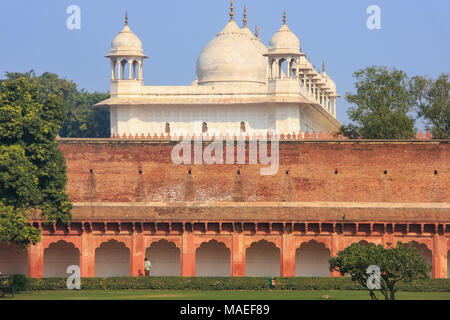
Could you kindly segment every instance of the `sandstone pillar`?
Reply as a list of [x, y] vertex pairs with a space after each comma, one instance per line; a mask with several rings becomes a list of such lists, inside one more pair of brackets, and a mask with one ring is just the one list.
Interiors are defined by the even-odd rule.
[[194, 240], [194, 236], [192, 233], [184, 231], [182, 238], [181, 262], [181, 276], [187, 277], [191, 277], [195, 276], [195, 255]]
[[30, 245], [29, 249], [28, 250], [28, 276], [31, 278], [42, 278], [44, 275], [44, 247], [43, 249], [42, 240], [35, 245]]
[[284, 232], [282, 236], [282, 240], [281, 261], [281, 277], [295, 277], [295, 251], [296, 251], [294, 238], [292, 233], [288, 233]]
[[130, 252], [130, 272], [131, 276], [135, 277], [140, 276], [144, 276], [145, 249], [144, 244], [144, 238], [142, 232], [138, 232], [134, 229], [131, 236], [132, 238]]
[[244, 236], [242, 232], [238, 232], [234, 231], [232, 237], [232, 265], [231, 276], [245, 276], [245, 255], [244, 240]]
[[[334, 232], [331, 237], [330, 256], [332, 257], [336, 256], [338, 252], [342, 249], [340, 244], [341, 240], [341, 236], [340, 235], [336, 233], [336, 227], [334, 227]], [[331, 271], [330, 274], [331, 277], [336, 277], [340, 276], [340, 273], [337, 271]]]
[[448, 251], [447, 242], [447, 238], [436, 233], [433, 238], [432, 264], [433, 265], [432, 276], [434, 278], [447, 278], [448, 271], [447, 268], [447, 259], [448, 259], [447, 255]]
[[84, 229], [81, 235], [81, 244], [80, 261], [81, 277], [95, 277], [95, 247], [94, 238], [91, 233], [89, 233]]

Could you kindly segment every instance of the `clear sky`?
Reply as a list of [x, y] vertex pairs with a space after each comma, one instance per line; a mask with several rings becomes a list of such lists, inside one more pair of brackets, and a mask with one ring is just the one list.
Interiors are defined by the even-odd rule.
[[[109, 91], [110, 63], [104, 56], [109, 50], [111, 40], [123, 28], [125, 11], [128, 10], [130, 28], [142, 39], [145, 53], [150, 57], [144, 62], [144, 81], [146, 85], [186, 85], [195, 79], [196, 60], [203, 47], [224, 27], [228, 19], [229, 0], [121, 0], [42, 0], [36, 1], [14, 0], [0, 0], [0, 37], [2, 45], [0, 51], [0, 73], [2, 77], [5, 71], [25, 72], [34, 69], [37, 74], [48, 71], [76, 82], [79, 87], [92, 91]], [[292, 0], [234, 0], [235, 18], [241, 25], [243, 6], [247, 4], [249, 25], [252, 30], [257, 23], [262, 41], [267, 45], [271, 37], [281, 25], [283, 8], [287, 10], [287, 24], [299, 38], [303, 50], [318, 70], [325, 59], [328, 74], [333, 78], [341, 95], [354, 91], [353, 72], [370, 65], [383, 65], [404, 70], [411, 76], [420, 74], [435, 78], [442, 72], [450, 72], [450, 0], [409, 1], [405, 0], [328, 0], [314, 1]], [[69, 30], [66, 25], [67, 7], [74, 4], [81, 8], [81, 29]], [[381, 30], [369, 30], [366, 25], [368, 5], [378, 5], [381, 10]], [[338, 101], [337, 119], [344, 123], [349, 121], [345, 112], [349, 105], [342, 96]]]

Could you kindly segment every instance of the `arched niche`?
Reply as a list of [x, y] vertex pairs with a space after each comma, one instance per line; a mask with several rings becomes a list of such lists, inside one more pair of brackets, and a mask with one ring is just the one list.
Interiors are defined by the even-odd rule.
[[152, 267], [149, 275], [156, 276], [180, 276], [180, 260], [181, 256], [180, 249], [172, 242], [171, 242], [164, 239], [157, 242], [154, 242], [146, 249], [145, 256], [147, 258], [151, 261]]
[[4, 275], [18, 274], [27, 275], [28, 273], [28, 251], [16, 244], [4, 242], [0, 242], [0, 272]]
[[326, 277], [330, 276], [329, 265], [330, 251], [325, 245], [314, 240], [304, 243], [296, 250], [295, 261], [296, 259], [295, 268], [295, 276], [321, 276]]
[[67, 242], [61, 239], [60, 241], [52, 243], [44, 251], [44, 277], [67, 277], [68, 275], [66, 272], [68, 266], [74, 265], [79, 266], [80, 257], [80, 253], [78, 248], [72, 243]]
[[196, 253], [196, 257], [195, 261], [196, 265], [195, 269], [196, 273], [196, 276], [231, 276], [231, 266], [230, 251], [223, 242], [219, 242], [215, 240], [211, 240], [208, 242], [204, 242], [197, 248]]
[[95, 250], [95, 276], [99, 277], [130, 276], [130, 251], [123, 242], [119, 242], [115, 240], [111, 240], [103, 243]]
[[262, 240], [257, 242], [253, 242], [250, 247], [246, 249], [245, 258], [245, 266], [246, 276], [260, 277], [269, 276], [280, 276], [280, 251], [273, 242], [269, 242], [265, 240]]

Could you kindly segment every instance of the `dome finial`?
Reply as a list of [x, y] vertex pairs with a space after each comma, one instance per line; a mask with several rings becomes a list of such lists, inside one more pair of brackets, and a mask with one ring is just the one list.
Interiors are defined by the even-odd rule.
[[258, 31], [258, 28], [256, 24], [255, 27], [255, 36], [257, 39], [259, 35]]
[[286, 24], [286, 11], [284, 8], [283, 15], [283, 24]]
[[128, 25], [128, 15], [126, 10], [125, 19], [125, 25]]
[[234, 18], [234, 13], [233, 0], [231, 0], [230, 11], [229, 15], [230, 17], [230, 21], [233, 21], [234, 20], [233, 16]]
[[322, 68], [322, 72], [325, 72], [325, 60], [323, 60]]
[[247, 20], [248, 22], [247, 17], [247, 12], [246, 5], [244, 5], [244, 9], [243, 20], [243, 27], [247, 27]]

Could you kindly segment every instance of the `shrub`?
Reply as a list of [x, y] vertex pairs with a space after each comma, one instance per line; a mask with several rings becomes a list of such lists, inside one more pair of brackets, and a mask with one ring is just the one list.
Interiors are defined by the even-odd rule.
[[19, 291], [26, 291], [29, 285], [29, 279], [25, 276], [21, 274], [15, 274], [14, 273], [13, 278], [14, 291], [18, 292]]
[[[270, 290], [269, 277], [174, 277], [122, 277], [100, 278], [81, 278], [81, 286], [83, 290], [137, 290], [141, 289], [154, 290]], [[354, 282], [348, 277], [276, 277], [274, 290], [365, 290], [365, 288]], [[425, 280], [419, 280], [408, 283], [399, 283], [399, 291], [424, 292], [450, 292], [450, 279], [427, 279]], [[66, 278], [44, 278], [40, 279], [28, 279], [22, 280], [21, 290], [63, 290], [67, 289], [66, 282]]]

